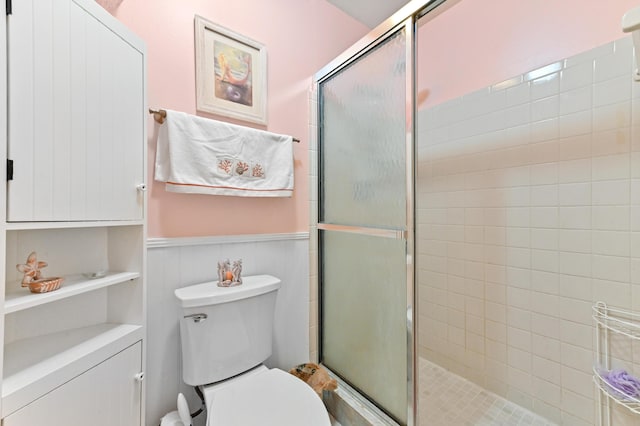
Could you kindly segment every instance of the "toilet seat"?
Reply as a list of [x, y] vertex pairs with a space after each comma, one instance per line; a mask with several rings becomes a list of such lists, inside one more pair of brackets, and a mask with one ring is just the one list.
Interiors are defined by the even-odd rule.
[[207, 426], [330, 426], [330, 420], [325, 407], [318, 395], [304, 382], [290, 374], [278, 369], [268, 369], [261, 365], [256, 369], [230, 380], [217, 384], [209, 385], [203, 388], [207, 410]]

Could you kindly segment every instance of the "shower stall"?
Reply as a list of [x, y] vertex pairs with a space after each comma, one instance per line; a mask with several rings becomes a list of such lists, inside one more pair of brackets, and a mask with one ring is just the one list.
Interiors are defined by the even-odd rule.
[[[594, 425], [602, 420], [593, 379], [595, 352], [592, 307], [598, 300], [625, 310], [640, 310], [640, 85], [634, 81], [635, 65], [632, 37], [622, 35], [618, 18], [611, 29], [603, 10], [579, 21], [514, 42], [516, 31], [536, 29], [548, 10], [535, 17], [537, 3], [491, 0], [506, 16], [487, 15], [482, 3], [460, 0], [414, 0], [315, 75], [313, 97], [318, 122], [311, 157], [318, 176], [312, 189], [312, 235], [316, 236], [318, 307], [318, 358], [339, 380], [346, 399], [373, 415], [373, 424], [423, 425], [494, 424], [546, 425], [561, 424]], [[640, 374], [640, 351], [632, 343], [614, 339], [610, 346], [616, 366]], [[550, 50], [559, 35], [573, 30], [582, 41], [600, 30], [601, 37]], [[638, 417], [614, 403], [613, 424], [637, 424]], [[633, 2], [626, 0], [610, 13], [620, 17]]]

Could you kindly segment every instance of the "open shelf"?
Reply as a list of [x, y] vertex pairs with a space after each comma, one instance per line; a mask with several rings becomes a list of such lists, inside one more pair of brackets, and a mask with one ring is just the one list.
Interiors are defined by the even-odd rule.
[[[611, 370], [612, 358], [609, 332], [620, 335], [631, 340], [640, 340], [640, 313], [627, 310], [608, 307], [605, 302], [596, 302], [593, 307], [593, 318], [596, 324], [596, 364], [593, 369], [593, 379], [600, 392], [610, 400], [625, 407], [633, 413], [640, 414], [640, 395], [630, 395], [606, 379], [607, 372]], [[609, 404], [606, 405], [606, 411], [603, 416], [603, 406], [598, 403], [598, 419], [602, 425], [603, 417], [610, 419], [611, 414]]]
[[145, 223], [141, 220], [130, 220], [126, 221], [70, 221], [48, 222], [7, 222], [5, 228], [10, 231], [15, 230], [53, 229], [83, 228], [106, 227], [115, 227], [139, 225]]
[[615, 402], [625, 407], [635, 413], [640, 414], [640, 400], [636, 397], [624, 394], [619, 390], [609, 384], [603, 377], [596, 367], [593, 368], [594, 376], [593, 374], [594, 381], [600, 390], [607, 396]]
[[143, 327], [138, 325], [106, 323], [20, 340], [4, 346], [4, 375], [2, 385], [2, 417], [6, 416], [126, 348], [143, 338]]
[[94, 279], [88, 279], [80, 275], [75, 275], [66, 277], [61, 287], [57, 290], [45, 293], [33, 293], [29, 292], [28, 288], [20, 288], [8, 292], [5, 296], [5, 303], [4, 310], [5, 314], [19, 311], [70, 297], [109, 286], [118, 284], [138, 278], [140, 274], [136, 272], [121, 272], [119, 273], [109, 273], [103, 277]]

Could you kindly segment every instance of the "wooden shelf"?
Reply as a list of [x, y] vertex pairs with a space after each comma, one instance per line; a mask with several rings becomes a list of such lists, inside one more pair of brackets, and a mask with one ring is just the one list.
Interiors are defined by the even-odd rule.
[[2, 385], [2, 418], [6, 416], [114, 355], [143, 338], [143, 327], [138, 325], [105, 323], [17, 341], [4, 346], [4, 375]]
[[140, 277], [140, 273], [134, 272], [126, 272], [114, 273], [112, 272], [101, 278], [92, 279], [88, 279], [80, 275], [75, 275], [66, 277], [61, 287], [57, 290], [45, 293], [30, 293], [28, 288], [21, 288], [8, 292], [5, 296], [5, 301], [4, 310], [5, 314], [11, 313], [74, 296], [91, 291], [132, 280]]

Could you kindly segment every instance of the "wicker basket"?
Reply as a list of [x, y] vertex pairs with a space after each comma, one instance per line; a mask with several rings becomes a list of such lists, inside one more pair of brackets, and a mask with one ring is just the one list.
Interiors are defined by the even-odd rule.
[[43, 293], [53, 291], [59, 289], [64, 279], [63, 277], [51, 277], [33, 281], [29, 284], [29, 288], [32, 293]]

